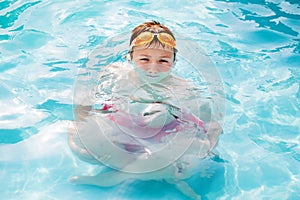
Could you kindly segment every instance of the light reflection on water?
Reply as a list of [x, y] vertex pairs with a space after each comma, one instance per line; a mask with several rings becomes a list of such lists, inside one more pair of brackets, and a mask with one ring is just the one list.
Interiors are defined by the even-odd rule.
[[[159, 182], [128, 182], [114, 188], [101, 188], [71, 185], [67, 179], [74, 174], [97, 171], [96, 167], [84, 163], [73, 157], [67, 145], [66, 136], [68, 125], [73, 118], [72, 109], [72, 97], [74, 81], [79, 69], [86, 67], [87, 57], [96, 46], [103, 43], [107, 38], [130, 31], [135, 25], [153, 19], [160, 21], [185, 37], [191, 38], [206, 51], [215, 64], [224, 83], [226, 95], [226, 110], [224, 131], [217, 148], [222, 160], [204, 160], [201, 166], [203, 173], [194, 175], [189, 181], [198, 193], [205, 199], [247, 199], [251, 198], [294, 199], [300, 198], [298, 193], [300, 184], [299, 169], [300, 156], [299, 137], [300, 111], [299, 67], [300, 60], [299, 29], [299, 3], [292, 1], [261, 0], [257, 1], [214, 1], [166, 1], [153, 3], [147, 2], [104, 1], [99, 2], [55, 1], [4, 1], [0, 3], [0, 99], [1, 103], [0, 124], [1, 195], [7, 199], [94, 199], [100, 196], [109, 199], [165, 198], [184, 199], [185, 197], [168, 184]], [[106, 56], [102, 54], [104, 60], [109, 63]]]

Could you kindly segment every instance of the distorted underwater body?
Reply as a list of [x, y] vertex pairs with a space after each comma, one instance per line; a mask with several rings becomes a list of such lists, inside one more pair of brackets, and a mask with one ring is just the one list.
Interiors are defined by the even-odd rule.
[[[201, 199], [184, 180], [190, 178], [194, 173], [200, 160], [208, 156], [216, 145], [223, 128], [214, 119], [209, 103], [202, 100], [200, 89], [193, 86], [190, 82], [179, 77], [172, 73], [161, 80], [151, 76], [147, 78], [140, 76], [131, 61], [123, 63], [114, 63], [101, 69], [97, 74], [98, 78], [95, 91], [91, 86], [89, 77], [93, 77], [90, 70], [95, 68], [96, 64], [87, 63], [90, 73], [81, 73], [77, 80], [74, 98], [76, 103], [74, 128], [70, 131], [69, 143], [72, 150], [83, 160], [95, 164], [103, 164], [115, 170], [107, 172], [101, 172], [96, 175], [71, 177], [71, 181], [78, 184], [88, 184], [104, 187], [116, 185], [130, 179], [141, 180], [163, 180], [173, 184], [184, 194], [193, 199]], [[143, 55], [148, 51], [143, 51]]]
[[[300, 2], [288, 0], [234, 1], [213, 0], [205, 1], [164, 1], [160, 2], [140, 1], [101, 1], [85, 2], [63, 1], [55, 2], [43, 1], [4, 1], [0, 3], [0, 100], [2, 109], [0, 115], [0, 199], [200, 199], [300, 199], [300, 111], [300, 69], [300, 34]], [[196, 87], [187, 86], [174, 78], [158, 84], [136, 86], [135, 79], [127, 79], [130, 66], [114, 63], [126, 63], [126, 52], [131, 30], [137, 25], [150, 20], [157, 20], [174, 30], [179, 49], [175, 69], [171, 72], [192, 84]], [[200, 108], [199, 115], [193, 115], [180, 108], [185, 104], [194, 112], [194, 107]], [[209, 123], [213, 115], [222, 128], [213, 123]], [[112, 89], [109, 77], [115, 81]], [[104, 66], [114, 66], [105, 71]]]

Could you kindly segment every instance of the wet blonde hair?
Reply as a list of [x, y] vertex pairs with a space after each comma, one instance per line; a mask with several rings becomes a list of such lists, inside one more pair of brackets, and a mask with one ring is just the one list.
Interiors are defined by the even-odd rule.
[[143, 32], [150, 31], [148, 32], [159, 33], [164, 32], [169, 34], [174, 38], [172, 39], [176, 40], [173, 33], [171, 32], [169, 28], [161, 24], [160, 22], [156, 21], [152, 21], [150, 22], [146, 22], [136, 27], [132, 30], [131, 39], [130, 37], [130, 42], [129, 46], [130, 46], [135, 38]]

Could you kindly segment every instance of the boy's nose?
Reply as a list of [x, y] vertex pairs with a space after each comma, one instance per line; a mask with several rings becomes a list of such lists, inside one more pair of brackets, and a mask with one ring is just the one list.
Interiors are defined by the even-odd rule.
[[159, 71], [158, 72], [159, 68], [156, 62], [154, 62], [150, 64], [148, 70], [149, 68], [148, 72], [151, 73], [158, 73]]

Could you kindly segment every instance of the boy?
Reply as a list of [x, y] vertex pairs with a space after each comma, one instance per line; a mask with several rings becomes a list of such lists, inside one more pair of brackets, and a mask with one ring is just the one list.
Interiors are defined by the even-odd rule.
[[[72, 150], [84, 160], [93, 163], [101, 163], [117, 170], [99, 174], [95, 176], [72, 177], [73, 182], [85, 184], [92, 184], [100, 186], [112, 186], [130, 178], [134, 178], [143, 180], [162, 179], [174, 184], [185, 194], [198, 200], [199, 196], [182, 180], [193, 175], [193, 168], [197, 165], [199, 158], [205, 157], [215, 146], [222, 128], [215, 122], [211, 122], [210, 115], [202, 115], [199, 120], [201, 103], [199, 96], [200, 91], [189, 82], [171, 73], [176, 61], [176, 41], [172, 32], [165, 26], [153, 20], [140, 25], [133, 29], [130, 41], [130, 46], [128, 58], [129, 62], [128, 66], [111, 65], [103, 69], [100, 75], [96, 102], [93, 107], [77, 107], [75, 113], [77, 120], [77, 134], [74, 130], [70, 132], [69, 143]], [[203, 119], [208, 122], [203, 123]], [[182, 156], [183, 154], [192, 156]]]

